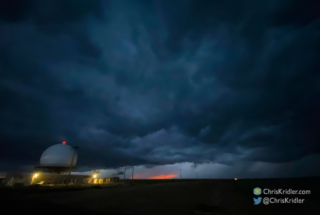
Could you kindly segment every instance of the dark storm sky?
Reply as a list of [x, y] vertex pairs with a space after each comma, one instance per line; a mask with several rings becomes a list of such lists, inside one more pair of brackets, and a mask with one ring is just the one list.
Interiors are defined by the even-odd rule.
[[192, 1], [188, 0], [164, 1], [43, 0], [0, 0], [0, 7], [0, 171], [6, 171], [38, 163], [41, 153], [49, 146], [65, 140], [70, 144], [79, 145], [79, 166], [90, 168], [113, 168], [134, 162], [138, 165], [163, 165], [187, 162], [198, 164], [210, 163], [236, 167], [239, 163], [249, 162], [251, 167], [260, 163], [273, 165], [304, 160], [300, 165], [302, 170], [311, 165], [320, 165], [320, 159], [305, 159], [311, 156], [318, 156], [320, 148], [320, 3], [316, 0], [303, 1], [293, 0], [246, 1], [228, 0]]

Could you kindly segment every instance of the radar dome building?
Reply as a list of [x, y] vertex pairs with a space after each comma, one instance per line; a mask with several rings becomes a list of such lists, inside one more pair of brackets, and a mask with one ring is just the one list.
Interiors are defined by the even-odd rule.
[[69, 145], [66, 145], [64, 141], [64, 144], [56, 144], [51, 146], [45, 150], [42, 154], [40, 158], [40, 166], [36, 166], [35, 169], [40, 171], [47, 172], [63, 173], [64, 172], [78, 170], [75, 166], [78, 158], [78, 156], [76, 152], [77, 147], [73, 147]]
[[45, 150], [42, 154], [40, 158], [40, 165], [35, 166], [35, 173], [8, 173], [5, 179], [5, 184], [8, 186], [24, 186], [36, 184], [44, 186], [56, 186], [70, 184], [84, 185], [97, 184], [113, 183], [119, 181], [119, 177], [111, 177], [99, 178], [97, 174], [89, 175], [75, 174], [71, 174], [71, 172], [77, 170], [76, 164], [78, 159], [78, 155], [76, 151], [77, 147], [72, 147], [64, 142], [61, 144], [56, 144], [51, 146]]

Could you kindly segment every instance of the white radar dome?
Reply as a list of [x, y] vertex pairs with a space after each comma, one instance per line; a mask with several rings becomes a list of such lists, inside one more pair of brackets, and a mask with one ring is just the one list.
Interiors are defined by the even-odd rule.
[[[56, 144], [46, 149], [42, 154], [40, 160], [40, 165], [43, 166], [59, 166], [66, 167], [70, 166], [72, 159], [74, 151], [74, 149], [69, 145], [60, 144]], [[75, 166], [77, 161], [78, 156], [76, 152], [75, 152], [73, 160], [72, 166]]]

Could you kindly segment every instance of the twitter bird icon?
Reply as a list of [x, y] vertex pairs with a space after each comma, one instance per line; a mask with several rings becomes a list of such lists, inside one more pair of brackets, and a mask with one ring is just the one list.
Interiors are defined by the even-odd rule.
[[254, 202], [254, 205], [257, 205], [261, 203], [262, 197], [257, 197], [259, 198], [253, 198]]

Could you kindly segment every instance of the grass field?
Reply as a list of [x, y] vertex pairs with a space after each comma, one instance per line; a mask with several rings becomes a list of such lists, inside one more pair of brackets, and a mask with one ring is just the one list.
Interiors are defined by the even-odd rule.
[[[236, 180], [157, 180], [129, 180], [124, 182], [120, 182], [117, 186], [81, 187], [71, 186], [67, 188], [63, 187], [54, 189], [50, 188], [44, 188], [0, 189], [0, 198], [4, 199], [1, 210], [6, 211], [12, 211], [11, 215], [27, 211], [34, 212], [31, 214], [57, 213], [62, 214], [91, 214], [146, 215], [197, 214], [230, 214], [257, 214], [261, 215], [274, 214], [319, 214], [319, 204], [320, 182], [319, 178], [303, 178], [301, 179], [244, 179]], [[298, 205], [289, 204], [259, 205], [253, 205], [253, 188], [256, 187], [274, 189], [278, 188], [305, 189], [311, 190], [311, 195], [305, 196], [297, 196], [300, 198], [305, 198], [305, 203]]]

